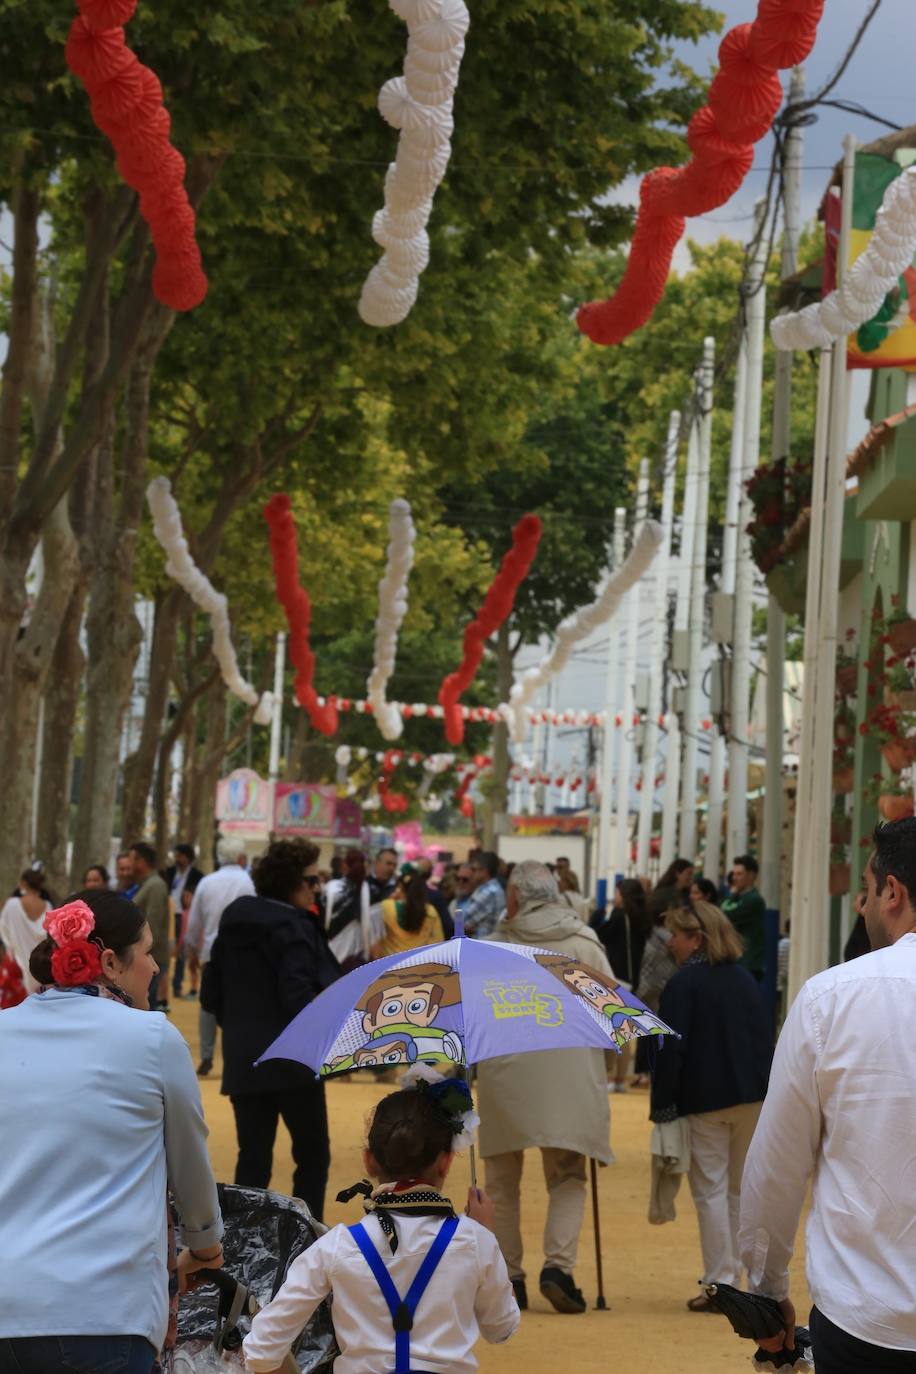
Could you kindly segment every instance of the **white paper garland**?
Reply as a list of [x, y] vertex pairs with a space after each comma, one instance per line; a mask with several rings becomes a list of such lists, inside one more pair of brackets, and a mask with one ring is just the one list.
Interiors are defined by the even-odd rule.
[[782, 351], [810, 349], [827, 346], [835, 340], [852, 333], [875, 316], [903, 273], [911, 265], [916, 254], [916, 169], [915, 165], [908, 168], [889, 185], [877, 216], [875, 230], [866, 248], [847, 272], [843, 286], [819, 302], [800, 311], [778, 316], [771, 322], [771, 333], [775, 346]]
[[464, 0], [390, 0], [391, 7], [408, 25], [408, 42], [403, 75], [387, 81], [379, 93], [378, 107], [384, 119], [399, 132], [398, 150], [385, 179], [385, 208], [374, 215], [372, 235], [384, 252], [365, 281], [357, 310], [365, 323], [378, 328], [401, 323], [408, 315], [418, 295], [419, 277], [429, 263], [429, 244], [426, 227], [432, 208], [432, 197], [444, 177], [450, 156], [453, 127], [452, 104], [470, 18]]
[[563, 668], [574, 646], [610, 619], [626, 592], [643, 577], [651, 565], [664, 537], [662, 527], [657, 521], [647, 521], [627, 558], [619, 570], [607, 578], [596, 600], [588, 606], [563, 620], [558, 628], [555, 642], [550, 654], [536, 666], [525, 671], [516, 681], [511, 690], [509, 703], [501, 705], [498, 709], [508, 723], [513, 741], [520, 743], [525, 739], [529, 704], [539, 689]]
[[386, 694], [387, 685], [394, 671], [399, 631], [407, 610], [408, 581], [413, 562], [416, 533], [407, 500], [399, 499], [392, 502], [389, 511], [389, 539], [385, 576], [379, 581], [379, 607], [375, 627], [376, 631], [373, 668], [367, 683], [367, 700], [372, 706], [380, 731], [386, 740], [396, 740], [403, 732], [403, 718], [397, 706], [387, 701]]
[[224, 681], [230, 692], [249, 706], [256, 706], [255, 723], [268, 724], [272, 718], [274, 699], [272, 692], [265, 692], [259, 697], [256, 689], [244, 679], [240, 672], [231, 639], [227, 598], [217, 591], [209, 580], [194, 563], [183, 531], [180, 511], [172, 494], [169, 480], [162, 475], [151, 481], [147, 489], [147, 499], [153, 520], [154, 533], [167, 556], [166, 571], [188, 594], [196, 605], [210, 617], [212, 633], [212, 647]]

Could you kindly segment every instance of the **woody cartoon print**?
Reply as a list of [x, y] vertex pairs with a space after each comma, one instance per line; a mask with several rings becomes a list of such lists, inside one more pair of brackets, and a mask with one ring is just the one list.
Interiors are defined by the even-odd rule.
[[610, 1021], [613, 1040], [619, 1049], [638, 1035], [662, 1036], [673, 1033], [666, 1025], [626, 988], [580, 961], [561, 955], [539, 953], [535, 955], [536, 962], [543, 968], [547, 969], [587, 1004], [594, 1013]]
[[464, 1063], [463, 1043], [459, 1034], [457, 1010], [460, 999], [458, 972], [446, 964], [433, 962], [385, 972], [370, 984], [357, 1003], [357, 1011], [362, 1013], [361, 1027], [366, 1036], [365, 1043], [351, 1053], [333, 1056], [321, 1071], [325, 1074], [366, 1067], [383, 1067], [420, 1062], [446, 1067]]

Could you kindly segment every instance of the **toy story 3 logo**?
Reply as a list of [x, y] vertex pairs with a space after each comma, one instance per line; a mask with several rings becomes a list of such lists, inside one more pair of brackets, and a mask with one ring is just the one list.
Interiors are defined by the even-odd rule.
[[521, 978], [508, 981], [488, 980], [483, 987], [483, 993], [490, 1001], [494, 1017], [498, 1021], [511, 1020], [531, 1016], [537, 1025], [550, 1028], [562, 1026], [564, 1020], [562, 1003], [558, 997], [541, 992], [531, 983]]
[[367, 988], [357, 1004], [357, 1011], [362, 1013], [361, 1027], [367, 1038], [364, 1044], [350, 1054], [333, 1057], [322, 1069], [323, 1075], [363, 1067], [383, 1067], [420, 1062], [444, 1066], [464, 1063], [464, 1046], [455, 1024], [460, 995], [457, 972], [445, 964], [429, 963], [386, 972]]

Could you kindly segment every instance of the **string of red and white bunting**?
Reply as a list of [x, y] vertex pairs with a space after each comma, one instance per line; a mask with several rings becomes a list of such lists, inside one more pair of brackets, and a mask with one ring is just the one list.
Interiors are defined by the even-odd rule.
[[[526, 713], [529, 724], [533, 726], [606, 728], [607, 712], [570, 708], [565, 710], [531, 709]], [[318, 697], [319, 704], [333, 705], [340, 714], [354, 713], [371, 716], [375, 713], [372, 704], [364, 700], [340, 697], [331, 694], [327, 698]], [[422, 703], [396, 703], [396, 708], [404, 719], [443, 719], [445, 712], [441, 705]], [[493, 725], [505, 720], [505, 712], [499, 708], [473, 706], [460, 706], [466, 722]], [[634, 728], [645, 724], [649, 718], [646, 712], [635, 712], [630, 719], [630, 725]], [[704, 717], [695, 725], [699, 733], [710, 732], [713, 724], [711, 717]], [[613, 727], [620, 728], [624, 727], [624, 714], [618, 712], [613, 715]], [[661, 714], [656, 718], [659, 729], [665, 729], [665, 716]], [[445, 755], [438, 755], [434, 757], [454, 757]], [[368, 756], [368, 749], [362, 756]], [[379, 760], [384, 756], [380, 751]]]

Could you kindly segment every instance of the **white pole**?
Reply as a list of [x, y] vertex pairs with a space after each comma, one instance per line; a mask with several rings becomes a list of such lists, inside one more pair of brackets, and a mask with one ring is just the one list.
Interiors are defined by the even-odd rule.
[[[620, 621], [626, 625], [622, 717], [617, 782], [615, 845], [615, 873], [626, 874], [630, 869], [630, 803], [634, 746], [635, 681], [638, 661], [637, 652], [641, 585], [638, 581], [626, 595]], [[645, 522], [648, 511], [649, 462], [644, 458], [640, 463], [633, 537], [634, 545]]]
[[661, 710], [664, 666], [668, 626], [668, 585], [680, 422], [680, 413], [674, 410], [670, 415], [666, 446], [661, 517], [663, 540], [655, 559], [655, 612], [650, 641], [649, 682], [647, 717], [644, 730], [642, 756], [642, 791], [640, 795], [636, 873], [644, 877], [648, 872], [655, 799], [655, 774], [659, 735], [658, 718]]
[[[605, 718], [602, 743], [598, 852], [595, 877], [608, 879], [610, 893], [613, 880], [613, 848], [611, 838], [613, 763], [616, 733], [615, 722], [619, 660], [618, 630], [620, 623], [620, 608], [608, 624], [608, 652], [605, 703]], [[615, 510], [613, 545], [613, 569], [619, 569], [624, 561], [626, 509], [618, 506]]]
[[691, 420], [688, 432], [687, 461], [679, 547], [677, 592], [674, 628], [676, 633], [687, 633], [690, 616], [691, 594], [691, 573], [696, 531], [696, 487], [699, 458], [697, 425]]
[[681, 752], [680, 733], [677, 715], [671, 711], [665, 718], [666, 740], [665, 784], [663, 795], [662, 831], [660, 854], [660, 868], [663, 873], [677, 856], [678, 805], [680, 786], [680, 758]]
[[286, 634], [281, 632], [277, 634], [275, 650], [274, 693], [274, 703], [271, 724], [269, 759], [269, 782], [274, 783], [278, 780], [282, 729], [284, 672], [285, 668]]
[[706, 602], [706, 565], [711, 446], [711, 429], [714, 371], [714, 340], [708, 337], [704, 342], [703, 362], [696, 391], [698, 414], [695, 422], [698, 456], [695, 493], [695, 526], [690, 584], [691, 590], [687, 683], [685, 696], [683, 767], [679, 844], [682, 855], [694, 860], [697, 844], [697, 780], [702, 687], [704, 672], [703, 656]]
[[[783, 806], [783, 762], [785, 667], [785, 615], [778, 601], [770, 593], [767, 610], [766, 693], [766, 750], [761, 877], [761, 889], [769, 907], [779, 909], [781, 905]], [[802, 124], [791, 125], [786, 137], [783, 187], [784, 223], [781, 274], [783, 281], [793, 276], [797, 268], [798, 246], [801, 224], [801, 191], [804, 136]], [[793, 354], [787, 351], [778, 351], [775, 366], [772, 437], [772, 459], [776, 461], [789, 456], [791, 440], [791, 411]], [[804, 69], [796, 68], [792, 74], [788, 102], [791, 107], [802, 101], [805, 94]]]
[[708, 805], [703, 867], [703, 875], [718, 886], [721, 876], [722, 827], [724, 803], [724, 783], [726, 748], [724, 736], [714, 727], [710, 749]]
[[815, 497], [825, 490], [829, 438], [832, 356], [830, 348], [824, 348], [820, 355], [812, 481], [811, 521], [806, 596], [804, 653], [792, 877], [789, 1001], [808, 976], [799, 971], [808, 966], [808, 957], [802, 958], [801, 947], [804, 932], [808, 927], [810, 894], [809, 881], [811, 873], [810, 826], [813, 803], [812, 791], [819, 611], [821, 588], [821, 565], [824, 531], [824, 501]]
[[729, 785], [727, 825], [727, 864], [746, 852], [748, 828], [747, 817], [751, 657], [751, 629], [753, 604], [754, 568], [747, 529], [751, 512], [746, 482], [759, 463], [766, 309], [765, 280], [768, 244], [765, 228], [766, 203], [760, 200], [755, 208], [755, 232], [757, 244], [751, 261], [746, 299], [747, 375], [744, 422], [743, 457], [737, 539], [731, 686], [731, 703], [728, 757]]
[[747, 331], [742, 327], [736, 364], [732, 429], [723, 536], [720, 588], [723, 593], [733, 596], [735, 591], [739, 517], [740, 512], [745, 422], [745, 405], [747, 378]]
[[[791, 1001], [807, 979], [827, 966], [829, 954], [829, 879], [830, 815], [833, 797], [832, 780], [833, 716], [838, 619], [839, 577], [845, 494], [849, 391], [847, 375], [847, 340], [845, 336], [834, 343], [831, 373], [829, 439], [827, 456], [820, 586], [820, 602], [817, 635], [814, 724], [810, 788], [811, 808], [807, 838], [808, 885], [806, 914], [797, 935], [793, 920], [792, 944], [798, 947], [790, 966], [789, 997]], [[856, 140], [849, 135], [844, 142], [842, 225], [838, 258], [838, 282], [842, 286], [849, 258], [855, 168]], [[812, 502], [818, 498], [818, 489], [813, 487]], [[806, 635], [812, 632], [806, 620]]]

